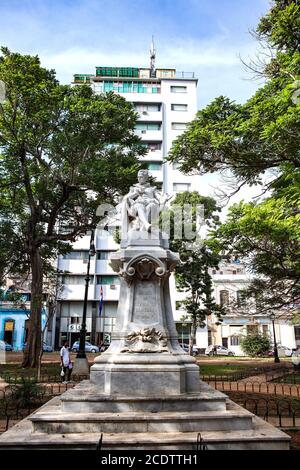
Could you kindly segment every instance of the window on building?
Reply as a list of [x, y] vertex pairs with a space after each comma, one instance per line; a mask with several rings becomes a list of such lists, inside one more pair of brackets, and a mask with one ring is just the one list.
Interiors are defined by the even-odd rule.
[[90, 253], [86, 250], [82, 251], [72, 251], [68, 253], [62, 255], [63, 259], [74, 260], [79, 260], [88, 259], [88, 253]]
[[174, 111], [187, 111], [188, 106], [186, 105], [188, 104], [171, 104], [171, 110]]
[[189, 191], [190, 189], [190, 183], [173, 183], [173, 191], [176, 192], [182, 192]]
[[157, 151], [157, 150], [161, 150], [161, 146], [162, 146], [161, 142], [143, 142], [142, 145], [144, 147], [150, 152]]
[[113, 253], [113, 251], [101, 251], [97, 252], [97, 259], [100, 260], [109, 260], [111, 253]]
[[172, 93], [186, 93], [187, 91], [187, 87], [185, 86], [171, 86], [170, 89]]
[[246, 299], [246, 291], [244, 290], [238, 290], [237, 293], [237, 303], [238, 307], [240, 307], [244, 305], [245, 305]]
[[229, 291], [227, 290], [221, 290], [220, 293], [220, 305], [223, 306], [228, 306], [229, 302]]
[[161, 124], [159, 123], [147, 123], [137, 122], [135, 126], [135, 130], [160, 130], [161, 128]]
[[119, 284], [119, 277], [114, 275], [98, 275], [97, 278], [97, 284], [100, 285], [115, 285]]
[[174, 130], [185, 130], [187, 127], [187, 123], [182, 123], [174, 122], [171, 124], [171, 128]]
[[103, 81], [103, 92], [109, 92], [113, 91], [119, 93], [160, 93], [161, 89], [160, 85], [156, 82], [146, 82], [124, 81], [109, 81]]
[[143, 113], [147, 114], [149, 112], [159, 112], [161, 109], [161, 103], [135, 103], [135, 105], [134, 106], [136, 111], [143, 114]]
[[247, 335], [253, 335], [258, 334], [258, 325], [247, 325]]
[[[85, 285], [86, 279], [86, 275], [63, 275], [62, 278], [62, 284], [67, 285]], [[90, 275], [90, 279], [89, 284], [93, 284], [94, 282], [94, 277]]]
[[147, 164], [148, 168], [148, 170], [157, 171], [161, 170], [162, 168], [162, 163], [156, 162], [152, 163], [152, 162]]
[[300, 340], [300, 326], [295, 326], [294, 328], [295, 334], [295, 338], [296, 340]]
[[239, 344], [239, 336], [233, 335], [235, 336], [231, 336], [230, 339], [230, 345], [233, 346], [238, 346]]
[[190, 324], [188, 324], [179, 322], [175, 324], [178, 335], [178, 339], [181, 344], [189, 344], [190, 332]]
[[269, 333], [269, 326], [265, 324], [263, 324], [262, 327], [262, 331], [263, 335], [266, 335], [266, 337]]

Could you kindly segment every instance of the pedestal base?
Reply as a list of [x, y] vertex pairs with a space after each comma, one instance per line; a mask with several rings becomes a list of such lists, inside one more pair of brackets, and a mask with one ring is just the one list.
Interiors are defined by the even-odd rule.
[[95, 450], [102, 433], [102, 450], [197, 450], [197, 438], [199, 431], [208, 450], [289, 450], [290, 437], [229, 400], [225, 395], [200, 382], [198, 393], [194, 393], [168, 397], [145, 397], [107, 396], [99, 394], [98, 387], [87, 380], [62, 395], [53, 399], [30, 416], [0, 436], [0, 449], [41, 449], [53, 450], [60, 449]]
[[84, 376], [88, 376], [89, 374], [89, 366], [87, 358], [86, 357], [84, 358], [76, 358], [74, 362], [74, 363], [73, 372], [72, 370], [73, 375]]
[[197, 392], [199, 389], [199, 367], [195, 364], [195, 360], [187, 355], [166, 354], [104, 354], [96, 358], [95, 364], [91, 368], [90, 375], [92, 383], [96, 385], [99, 393], [110, 395], [129, 396], [135, 396], [137, 392], [139, 396], [169, 396]]

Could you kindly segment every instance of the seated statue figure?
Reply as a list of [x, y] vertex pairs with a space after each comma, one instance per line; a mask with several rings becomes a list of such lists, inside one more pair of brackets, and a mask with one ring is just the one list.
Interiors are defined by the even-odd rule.
[[122, 203], [122, 232], [123, 238], [129, 230], [151, 232], [153, 225], [157, 222], [159, 214], [170, 196], [161, 194], [155, 186], [151, 186], [148, 180], [149, 176], [148, 170], [140, 170], [138, 173], [138, 183], [130, 187], [129, 193], [124, 196]]

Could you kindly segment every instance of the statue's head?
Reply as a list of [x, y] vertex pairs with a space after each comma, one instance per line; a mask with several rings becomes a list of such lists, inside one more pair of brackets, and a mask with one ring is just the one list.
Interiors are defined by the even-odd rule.
[[138, 180], [140, 184], [143, 184], [147, 182], [149, 178], [149, 173], [147, 169], [143, 169], [138, 171]]

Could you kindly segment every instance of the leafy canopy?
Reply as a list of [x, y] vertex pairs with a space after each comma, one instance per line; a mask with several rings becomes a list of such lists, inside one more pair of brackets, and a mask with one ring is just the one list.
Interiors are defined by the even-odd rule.
[[266, 197], [255, 203], [234, 205], [231, 209], [226, 223], [215, 234], [215, 238], [219, 237], [224, 253], [229, 255], [234, 253], [246, 263], [254, 278], [249, 290], [249, 295], [255, 295], [258, 308], [266, 312], [273, 309], [289, 308], [293, 310], [299, 305], [300, 263], [299, 226], [300, 200], [300, 33], [300, 0], [277, 0], [272, 3], [270, 11], [260, 21], [256, 30], [257, 39], [272, 51], [272, 55], [267, 62], [261, 61], [257, 72], [265, 78], [265, 83], [244, 105], [239, 105], [222, 96], [217, 98], [204, 109], [199, 111], [195, 119], [188, 127], [187, 131], [176, 140], [171, 150], [169, 160], [179, 163], [184, 172], [208, 173], [221, 172], [231, 173], [236, 192], [245, 184], [253, 185], [260, 184]]

